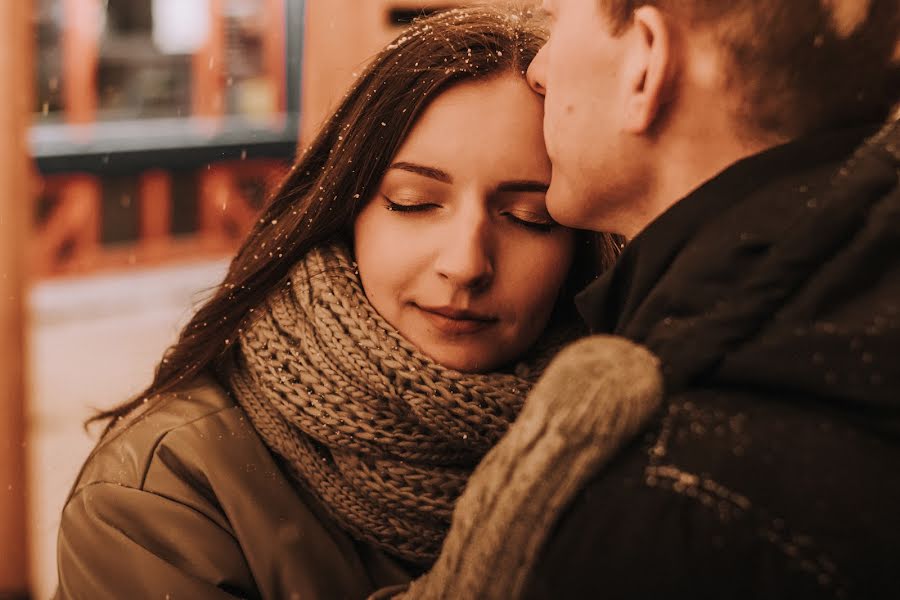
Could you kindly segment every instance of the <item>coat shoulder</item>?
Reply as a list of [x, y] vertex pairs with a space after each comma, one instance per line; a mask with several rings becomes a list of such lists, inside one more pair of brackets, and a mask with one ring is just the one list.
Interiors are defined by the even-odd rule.
[[548, 536], [527, 586], [530, 598], [603, 596], [609, 598], [676, 596], [749, 598], [880, 597], [897, 585], [896, 570], [890, 568], [890, 558], [897, 555], [896, 531], [900, 524], [893, 507], [900, 499], [900, 488], [891, 472], [898, 452], [891, 443], [833, 410], [825, 410], [820, 399], [709, 388], [668, 396], [659, 419], [643, 436], [597, 473], [579, 491]]
[[[207, 379], [152, 401], [147, 409], [107, 434], [89, 459], [61, 516], [59, 546], [61, 589], [98, 592], [60, 597], [145, 597], [147, 589], [187, 598], [234, 598], [223, 589], [245, 598], [301, 597], [315, 599], [365, 597], [372, 589], [409, 580], [403, 566], [378, 550], [355, 541], [329, 517], [324, 505], [290, 478], [255, 429], [248, 416], [221, 388]], [[125, 565], [142, 564], [142, 578], [116, 577]], [[98, 545], [99, 532], [108, 537]]]
[[245, 441], [250, 436], [258, 444], [262, 444], [252, 432], [244, 414], [222, 387], [208, 378], [201, 378], [177, 390], [166, 393], [151, 401], [147, 407], [138, 410], [118, 424], [101, 439], [85, 463], [72, 491], [72, 496], [87, 485], [108, 483], [142, 490], [151, 466], [162, 450], [170, 453], [172, 449], [171, 438], [178, 437], [180, 446], [189, 439], [195, 451], [198, 446], [214, 446], [233, 439], [238, 432]]

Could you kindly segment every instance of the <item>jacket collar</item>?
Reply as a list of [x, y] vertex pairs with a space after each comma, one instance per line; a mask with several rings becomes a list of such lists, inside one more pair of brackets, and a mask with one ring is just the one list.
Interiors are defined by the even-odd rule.
[[736, 162], [677, 202], [649, 225], [628, 244], [615, 265], [575, 297], [576, 307], [592, 333], [620, 333], [634, 312], [693, 234], [708, 221], [731, 205], [745, 199], [768, 182], [831, 160], [837, 160], [849, 154], [864, 138], [876, 130], [871, 125], [813, 135], [771, 148]]

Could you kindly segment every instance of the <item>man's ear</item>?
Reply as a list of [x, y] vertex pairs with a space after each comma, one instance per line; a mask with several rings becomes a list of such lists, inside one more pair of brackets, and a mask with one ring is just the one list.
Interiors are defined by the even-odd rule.
[[659, 111], [674, 76], [675, 64], [673, 42], [669, 24], [663, 15], [657, 8], [644, 5], [635, 10], [631, 27], [624, 74], [625, 80], [624, 130], [631, 133], [642, 134], [649, 130], [659, 115]]

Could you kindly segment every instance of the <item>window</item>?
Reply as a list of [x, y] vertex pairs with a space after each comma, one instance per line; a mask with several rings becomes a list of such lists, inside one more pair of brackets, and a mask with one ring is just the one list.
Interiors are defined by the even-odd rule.
[[[38, 272], [66, 271], [96, 259], [111, 246], [131, 245], [141, 249], [149, 235], [159, 248], [168, 237], [227, 238], [218, 245], [228, 249], [252, 220], [259, 205], [259, 187], [276, 177], [281, 166], [295, 155], [299, 125], [300, 73], [304, 8], [302, 0], [35, 0], [34, 11], [36, 51], [34, 118], [28, 143], [43, 181], [35, 211]], [[208, 203], [215, 203], [230, 219], [212, 218]], [[128, 260], [143, 260], [133, 248]], [[244, 192], [251, 187], [256, 191], [252, 199]]]

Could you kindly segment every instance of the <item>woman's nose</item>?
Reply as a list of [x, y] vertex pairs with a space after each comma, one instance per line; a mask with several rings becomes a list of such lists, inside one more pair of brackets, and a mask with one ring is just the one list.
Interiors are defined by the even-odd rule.
[[460, 217], [455, 227], [448, 231], [436, 260], [436, 270], [439, 276], [451, 283], [456, 287], [479, 291], [489, 286], [494, 276], [494, 255], [486, 214], [477, 216]]

